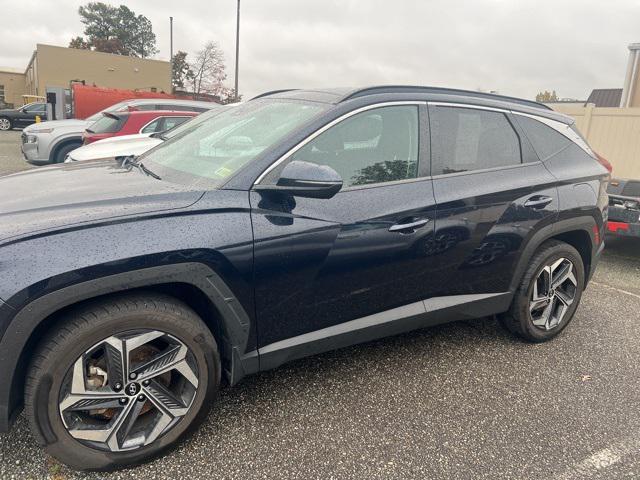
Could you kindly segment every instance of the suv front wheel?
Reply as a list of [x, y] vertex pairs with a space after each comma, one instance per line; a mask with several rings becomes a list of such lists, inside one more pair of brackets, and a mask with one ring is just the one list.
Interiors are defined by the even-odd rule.
[[62, 462], [80, 470], [113, 469], [147, 461], [173, 445], [178, 438], [205, 418], [209, 406], [218, 390], [220, 381], [220, 362], [216, 343], [209, 329], [193, 310], [171, 296], [132, 294], [105, 301], [91, 303], [75, 311], [42, 342], [33, 360], [28, 373], [25, 392], [25, 409], [32, 431], [46, 446], [47, 451]]
[[509, 310], [499, 317], [504, 326], [512, 332], [532, 342], [541, 342], [549, 340], [559, 334], [571, 321], [579, 304], [584, 286], [585, 276], [583, 261], [577, 250], [569, 244], [555, 240], [549, 240], [543, 244], [534, 255], [522, 279]]

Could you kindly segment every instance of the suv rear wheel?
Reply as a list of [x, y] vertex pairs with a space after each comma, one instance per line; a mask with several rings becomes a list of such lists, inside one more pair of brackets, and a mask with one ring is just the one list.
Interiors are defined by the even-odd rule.
[[40, 346], [29, 369], [25, 393], [25, 410], [35, 436], [41, 439], [49, 453], [64, 463], [81, 470], [112, 469], [140, 463], [152, 458], [168, 448], [187, 431], [205, 418], [209, 406], [219, 387], [220, 377], [220, 361], [215, 340], [203, 321], [186, 305], [169, 296], [134, 294], [88, 305], [71, 314]]
[[561, 332], [571, 321], [579, 304], [584, 286], [584, 266], [581, 256], [575, 248], [563, 242], [551, 240], [544, 243], [533, 257], [522, 279], [509, 311], [499, 317], [504, 326], [512, 332], [532, 342], [541, 342], [549, 340]]

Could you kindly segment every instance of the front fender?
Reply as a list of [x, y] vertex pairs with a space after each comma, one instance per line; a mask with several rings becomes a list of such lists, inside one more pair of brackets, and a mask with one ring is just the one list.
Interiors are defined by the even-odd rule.
[[33, 334], [49, 316], [66, 307], [91, 298], [131, 289], [171, 283], [189, 284], [197, 288], [209, 298], [219, 313], [231, 355], [231, 383], [236, 383], [245, 374], [252, 373], [258, 370], [258, 357], [252, 352], [247, 353], [251, 322], [250, 318], [242, 305], [219, 275], [208, 266], [200, 263], [187, 262], [185, 263], [158, 266], [106, 276], [64, 287], [42, 296], [30, 302], [17, 312], [6, 304], [0, 305], [0, 310], [6, 307], [5, 315], [11, 316], [0, 341], [0, 384], [10, 388], [0, 388], [0, 432], [7, 431], [12, 419], [20, 408], [22, 395], [21, 386], [24, 378], [26, 365], [20, 363], [30, 352], [25, 351]]

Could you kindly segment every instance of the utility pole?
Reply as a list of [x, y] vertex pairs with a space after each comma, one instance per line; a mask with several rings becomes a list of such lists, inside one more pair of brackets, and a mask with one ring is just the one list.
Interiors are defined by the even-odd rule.
[[174, 17], [170, 16], [170, 69], [170, 93], [173, 94], [173, 18]]
[[236, 36], [236, 48], [235, 71], [235, 100], [238, 101], [239, 97], [238, 87], [239, 65], [239, 42], [240, 20], [240, 0], [237, 0], [237, 13]]

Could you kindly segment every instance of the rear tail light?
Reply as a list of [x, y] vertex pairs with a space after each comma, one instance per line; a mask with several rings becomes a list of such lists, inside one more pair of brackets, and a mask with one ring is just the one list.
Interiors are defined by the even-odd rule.
[[605, 167], [608, 171], [610, 173], [612, 173], [613, 168], [610, 162], [606, 159], [597, 153], [595, 153], [597, 159], [599, 163]]

